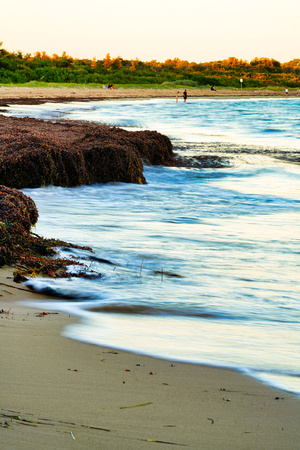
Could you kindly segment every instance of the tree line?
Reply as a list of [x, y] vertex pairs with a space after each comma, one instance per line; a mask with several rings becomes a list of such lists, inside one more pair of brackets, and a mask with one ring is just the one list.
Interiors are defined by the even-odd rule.
[[239, 87], [241, 77], [243, 81], [243, 88], [261, 88], [269, 86], [281, 86], [296, 88], [300, 86], [300, 59], [296, 59], [283, 63], [273, 59], [265, 58], [255, 58], [249, 62], [233, 57], [218, 61], [199, 63], [182, 60], [178, 58], [168, 59], [164, 62], [159, 62], [155, 60], [145, 62], [138, 59], [126, 60], [119, 56], [113, 57], [108, 53], [104, 59], [82, 59], [74, 58], [64, 52], [60, 56], [56, 54], [48, 55], [44, 52], [37, 52], [33, 54], [24, 54], [20, 51], [12, 52], [5, 50], [0, 41], [0, 84], [22, 84], [35, 81], [50, 83], [107, 84], [112, 82], [116, 85], [160, 85], [167, 87], [182, 85], [197, 87], [211, 85], [222, 87]]

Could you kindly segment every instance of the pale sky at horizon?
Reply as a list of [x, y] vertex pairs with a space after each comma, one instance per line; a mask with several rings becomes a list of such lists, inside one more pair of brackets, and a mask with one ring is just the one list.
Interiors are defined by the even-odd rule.
[[183, 60], [202, 62], [226, 59], [231, 56], [250, 61], [255, 57], [268, 57], [284, 62], [300, 57], [300, 0], [287, 0], [281, 5], [270, 0], [254, 0], [250, 3], [237, 0], [212, 0], [204, 2], [197, 0], [153, 0], [146, 4], [136, 0], [116, 0], [110, 4], [101, 0], [53, 0], [49, 5], [38, 0], [16, 0], [6, 3], [0, 27], [0, 42], [3, 41], [3, 48], [11, 52], [20, 50], [23, 54], [44, 51], [51, 56], [54, 52], [60, 55], [64, 51], [73, 57], [103, 59], [108, 52], [113, 57], [120, 56], [125, 59], [133, 59], [138, 58], [143, 61], [156, 60], [162, 62], [169, 58], [177, 57]]

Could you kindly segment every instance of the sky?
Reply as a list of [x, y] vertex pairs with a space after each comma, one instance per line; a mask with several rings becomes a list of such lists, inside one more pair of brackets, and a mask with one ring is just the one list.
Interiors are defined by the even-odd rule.
[[300, 56], [300, 0], [287, 0], [283, 3], [269, 0], [253, 0], [247, 2], [239, 0], [152, 0], [145, 2], [138, 0], [115, 0], [111, 3], [103, 0], [52, 0], [46, 3], [39, 0], [10, 0], [1, 8], [3, 13], [0, 26], [0, 41], [5, 49], [11, 52], [20, 50], [23, 54], [44, 51], [49, 55], [56, 54], [61, 55], [63, 51], [75, 58], [102, 59], [109, 53], [113, 57], [120, 56], [124, 59], [139, 59], [143, 61], [157, 60], [161, 62], [174, 57], [196, 63], [226, 59], [231, 56], [248, 61], [256, 57], [269, 57], [284, 63]]

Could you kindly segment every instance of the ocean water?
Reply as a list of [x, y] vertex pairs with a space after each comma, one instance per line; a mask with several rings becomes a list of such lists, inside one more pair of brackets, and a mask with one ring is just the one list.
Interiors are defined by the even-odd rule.
[[[62, 333], [69, 338], [171, 359], [238, 369], [265, 382], [300, 394], [300, 285], [299, 281], [300, 257], [300, 165], [292, 157], [300, 153], [300, 99], [256, 99], [189, 99], [186, 104], [168, 100], [111, 101], [30, 106], [13, 106], [7, 109], [7, 115], [24, 116], [51, 119], [85, 120], [119, 126], [129, 129], [153, 129], [169, 135], [176, 151], [183, 157], [200, 156], [219, 163], [202, 168], [145, 167], [145, 176], [148, 184], [144, 186], [121, 183], [100, 184], [75, 188], [47, 187], [23, 190], [36, 202], [40, 216], [35, 232], [48, 237], [55, 237], [93, 248], [95, 257], [108, 261], [114, 265], [92, 259], [84, 260], [88, 270], [100, 271], [103, 276], [99, 280], [76, 279], [34, 279], [29, 282], [38, 289], [49, 285], [57, 293], [70, 294], [71, 299], [46, 302], [41, 307], [65, 311], [80, 317], [80, 322], [68, 327]], [[71, 251], [80, 258], [92, 256], [87, 251]], [[70, 256], [66, 250], [62, 250], [63, 255]]]

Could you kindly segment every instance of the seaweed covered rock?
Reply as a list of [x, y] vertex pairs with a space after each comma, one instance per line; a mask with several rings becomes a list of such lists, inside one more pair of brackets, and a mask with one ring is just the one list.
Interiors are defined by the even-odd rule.
[[31, 226], [35, 224], [38, 218], [38, 212], [32, 199], [29, 198], [20, 191], [8, 188], [4, 186], [0, 186], [0, 237], [1, 241], [0, 254], [0, 265], [9, 264], [14, 260], [15, 256], [20, 250], [22, 251], [28, 242]]
[[135, 140], [139, 153], [146, 162], [155, 165], [174, 165], [174, 156], [172, 143], [168, 137], [159, 133], [155, 131], [150, 131], [146, 130], [144, 131], [137, 131]]
[[105, 142], [128, 148], [132, 151], [136, 151], [146, 163], [152, 165], [174, 165], [174, 156], [172, 143], [168, 137], [157, 132], [148, 130], [131, 132], [117, 127], [99, 126], [92, 124], [82, 138], [81, 142], [85, 144], [100, 143], [103, 145]]
[[5, 222], [9, 226], [13, 224], [26, 232], [30, 231], [31, 227], [37, 222], [38, 218], [38, 211], [34, 202], [31, 198], [22, 193], [22, 192], [15, 189], [11, 189], [4, 186], [0, 186], [0, 221], [1, 228]]
[[67, 273], [67, 266], [77, 264], [76, 260], [71, 260], [56, 258], [52, 258], [57, 254], [55, 247], [60, 246], [86, 249], [91, 251], [91, 249], [86, 247], [81, 247], [57, 240], [43, 238], [31, 232], [31, 227], [37, 222], [38, 216], [38, 212], [35, 204], [33, 200], [18, 190], [9, 188], [4, 186], [0, 186], [0, 266], [7, 265], [16, 266], [18, 275], [44, 275], [54, 277], [59, 277], [70, 276]]
[[116, 144], [104, 144], [100, 145], [96, 143], [87, 148], [83, 148], [82, 151], [87, 177], [86, 178], [87, 182], [81, 184], [105, 183], [114, 181], [119, 182], [134, 183], [145, 184], [146, 182], [143, 173], [143, 163], [137, 153], [123, 146]]
[[6, 146], [0, 144], [0, 183], [9, 187], [13, 187], [18, 189], [26, 187], [31, 188], [38, 187], [49, 184], [67, 186], [76, 186], [87, 182], [85, 174], [83, 157], [80, 152], [58, 144], [50, 140], [46, 137], [39, 137], [26, 134], [22, 137], [22, 132], [17, 132], [6, 141]]
[[87, 184], [113, 182], [146, 183], [143, 173], [143, 160], [150, 164], [172, 165], [174, 157], [171, 143], [168, 138], [154, 131], [145, 131], [131, 132], [114, 127], [82, 122], [52, 122], [27, 118], [8, 118], [0, 115], [0, 183], [6, 186], [15, 188], [38, 187], [49, 184], [69, 187]]

